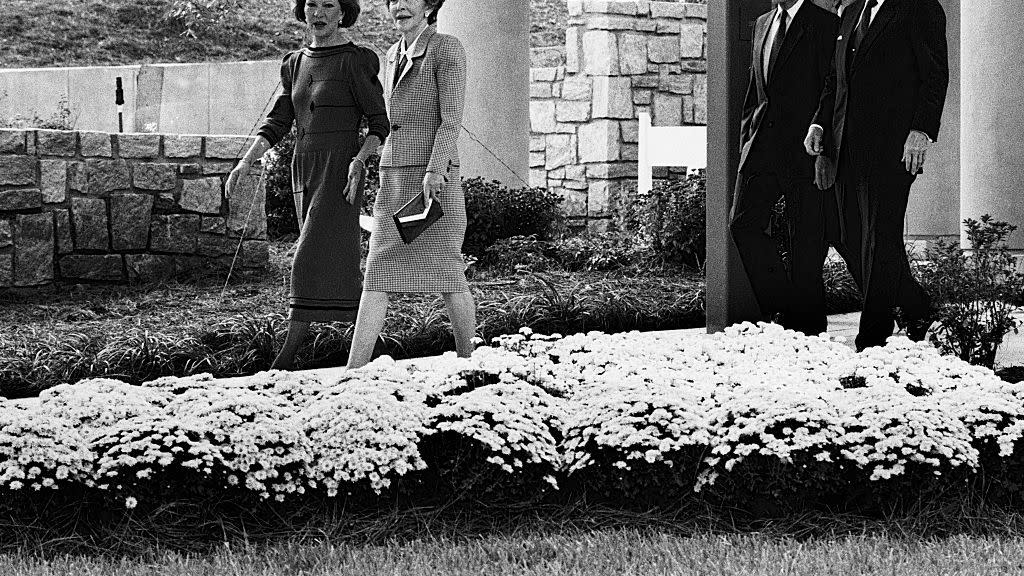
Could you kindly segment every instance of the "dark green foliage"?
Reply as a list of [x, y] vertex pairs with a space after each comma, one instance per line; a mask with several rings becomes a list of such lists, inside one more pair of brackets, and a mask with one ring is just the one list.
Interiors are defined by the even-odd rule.
[[534, 235], [513, 237], [497, 241], [486, 249], [479, 265], [493, 272], [505, 273], [520, 270], [543, 272], [550, 269], [573, 272], [583, 271], [592, 272], [636, 270], [652, 263], [653, 258], [649, 250], [645, 250], [637, 244], [628, 241], [623, 234], [613, 232], [604, 234], [582, 235], [552, 240], [540, 240]]
[[626, 239], [646, 250], [650, 250], [655, 257], [668, 264], [684, 265], [696, 270], [702, 269], [706, 256], [706, 171], [692, 171], [684, 180], [657, 181], [649, 194], [639, 194], [635, 188], [625, 190], [619, 200], [615, 215], [615, 227]]
[[269, 237], [273, 239], [280, 238], [289, 234], [298, 235], [298, 226], [294, 205], [290, 171], [295, 143], [295, 135], [294, 130], [284, 136], [263, 159], [266, 190], [266, 202], [267, 228]]
[[997, 349], [1008, 333], [1017, 331], [1018, 320], [1013, 316], [1015, 309], [1024, 299], [1024, 275], [1019, 272], [1016, 260], [1006, 244], [1006, 239], [1016, 230], [1016, 226], [992, 219], [991, 215], [982, 215], [980, 222], [969, 218], [964, 220], [970, 251], [963, 251], [958, 242], [939, 241], [927, 250], [927, 261], [916, 267], [917, 274], [937, 311], [937, 325], [931, 337], [932, 342], [944, 353], [953, 354], [966, 361], [989, 367], [993, 366]]
[[488, 182], [479, 177], [462, 181], [466, 200], [467, 226], [462, 252], [476, 256], [483, 255], [487, 248], [499, 240], [513, 237], [534, 235], [541, 240], [551, 239], [557, 232], [560, 219], [559, 206], [563, 200], [557, 193], [541, 188], [508, 188], [495, 181]]

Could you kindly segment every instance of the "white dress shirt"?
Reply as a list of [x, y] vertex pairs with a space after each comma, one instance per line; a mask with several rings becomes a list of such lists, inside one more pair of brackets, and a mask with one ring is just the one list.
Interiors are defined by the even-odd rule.
[[[765, 79], [768, 79], [768, 71], [771, 52], [776, 34], [780, 25], [780, 16], [783, 10], [781, 4], [775, 12], [766, 39], [765, 45], [763, 50], [762, 67], [762, 72]], [[787, 27], [792, 25], [793, 20], [805, 0], [798, 0], [794, 5], [787, 10]]]
[[[873, 22], [874, 18], [877, 16], [878, 12], [885, 0], [877, 0], [876, 5], [872, 9], [870, 16], [869, 25]], [[860, 17], [858, 19], [858, 25], [864, 15], [864, 10], [868, 6], [866, 1], [865, 3], [864, 9], [862, 9]]]

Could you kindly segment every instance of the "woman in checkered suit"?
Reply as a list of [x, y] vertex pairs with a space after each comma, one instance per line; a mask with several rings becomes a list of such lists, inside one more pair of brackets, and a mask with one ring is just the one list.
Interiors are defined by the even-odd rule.
[[[374, 207], [374, 224], [354, 336], [347, 367], [358, 368], [369, 361], [385, 319], [389, 293], [428, 292], [442, 294], [452, 323], [458, 355], [470, 356], [475, 328], [475, 307], [465, 275], [466, 266], [461, 254], [466, 225], [465, 202], [461, 185], [457, 144], [462, 121], [466, 76], [466, 53], [456, 37], [436, 32], [437, 14], [445, 0], [386, 0], [387, 8], [402, 37], [387, 53], [384, 92], [391, 129], [380, 159], [380, 186]], [[391, 215], [419, 193], [440, 202], [444, 215], [409, 244], [403, 244]]]

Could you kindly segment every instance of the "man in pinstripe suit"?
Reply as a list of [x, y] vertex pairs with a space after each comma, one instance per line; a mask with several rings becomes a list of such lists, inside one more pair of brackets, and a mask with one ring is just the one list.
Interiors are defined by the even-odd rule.
[[835, 180], [841, 237], [839, 248], [862, 292], [863, 309], [856, 344], [858, 350], [885, 344], [894, 327], [894, 308], [899, 307], [906, 321], [907, 336], [922, 341], [931, 322], [931, 305], [928, 296], [912, 275], [903, 244], [904, 219], [911, 186], [922, 168], [929, 143], [937, 140], [948, 81], [948, 58], [945, 14], [939, 0], [857, 0], [845, 6], [828, 81], [804, 143], [807, 154], [829, 157], [830, 172], [821, 183], [823, 188]]

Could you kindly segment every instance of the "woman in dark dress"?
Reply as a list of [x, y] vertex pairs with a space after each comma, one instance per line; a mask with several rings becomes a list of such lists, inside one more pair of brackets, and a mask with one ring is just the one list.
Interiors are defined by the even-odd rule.
[[[309, 46], [285, 55], [281, 71], [282, 92], [258, 132], [254, 143], [230, 175], [226, 187], [229, 197], [239, 178], [248, 172], [253, 160], [260, 157], [296, 124], [296, 142], [292, 167], [292, 184], [300, 234], [292, 268], [288, 335], [271, 368], [289, 369], [311, 321], [354, 321], [361, 292], [359, 214], [366, 159], [385, 141], [390, 131], [381, 85], [378, 79], [379, 61], [374, 52], [350, 42], [344, 29], [354, 25], [360, 11], [358, 0], [297, 0], [294, 10], [295, 17], [306, 24], [313, 38]], [[369, 130], [362, 148], [357, 145], [361, 118], [367, 117]]]

